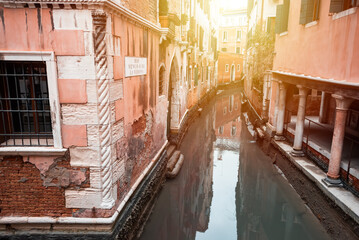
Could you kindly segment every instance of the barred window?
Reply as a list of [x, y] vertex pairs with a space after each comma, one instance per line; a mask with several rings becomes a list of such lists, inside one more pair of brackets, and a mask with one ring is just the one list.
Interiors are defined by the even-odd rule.
[[53, 146], [53, 140], [51, 120], [46, 64], [45, 62], [27, 62], [5, 61], [0, 61], [0, 144], [3, 146]]

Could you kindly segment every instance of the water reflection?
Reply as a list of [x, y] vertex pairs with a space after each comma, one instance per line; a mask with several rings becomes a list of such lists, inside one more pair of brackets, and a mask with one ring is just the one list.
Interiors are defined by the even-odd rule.
[[272, 165], [270, 160], [259, 149], [256, 144], [250, 143], [246, 130], [242, 130], [240, 118], [240, 95], [235, 92], [230, 93], [224, 93], [216, 98], [209, 107], [205, 108], [201, 116], [190, 128], [180, 148], [185, 157], [185, 162], [178, 176], [173, 180], [166, 183], [160, 194], [151, 216], [142, 234], [141, 239], [258, 239], [329, 239], [317, 220], [305, 206], [290, 186]]

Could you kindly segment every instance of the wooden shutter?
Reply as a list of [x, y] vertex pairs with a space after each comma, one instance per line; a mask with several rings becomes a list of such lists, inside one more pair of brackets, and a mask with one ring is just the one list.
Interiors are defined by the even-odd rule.
[[318, 20], [319, 18], [320, 1], [321, 0], [314, 0], [314, 13], [313, 20]]
[[284, 0], [282, 15], [281, 21], [282, 19], [281, 28], [281, 32], [284, 32], [288, 30], [288, 26], [289, 12], [289, 6], [290, 0]]
[[314, 11], [314, 0], [308, 0], [307, 9], [306, 23], [312, 22], [313, 21]]
[[[281, 21], [283, 20], [281, 20], [283, 9], [283, 5], [277, 5], [276, 10], [276, 20], [275, 33], [277, 34], [281, 33]], [[248, 39], [247, 40], [248, 42]]]
[[301, 6], [300, 15], [300, 19], [299, 23], [302, 24], [306, 24], [307, 22], [307, 10], [308, 0], [301, 0]]
[[329, 12], [332, 13], [337, 13], [343, 10], [344, 0], [331, 0], [330, 3], [330, 8]]

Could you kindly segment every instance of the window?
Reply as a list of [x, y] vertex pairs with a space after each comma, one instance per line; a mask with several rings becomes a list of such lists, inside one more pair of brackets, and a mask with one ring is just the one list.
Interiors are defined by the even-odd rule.
[[241, 41], [241, 32], [242, 31], [238, 30], [237, 31], [236, 37], [237, 41]]
[[220, 126], [218, 130], [219, 134], [223, 134], [224, 128], [223, 126]]
[[223, 52], [227, 52], [227, 48], [222, 48], [221, 51]]
[[[15, 151], [18, 153], [24, 151], [28, 153], [33, 151], [40, 152], [64, 153], [61, 135], [61, 122], [59, 98], [57, 87], [57, 76], [56, 63], [54, 59], [54, 53], [45, 51], [39, 52], [20, 52], [2, 51], [0, 53], [2, 58], [0, 62], [0, 143], [2, 151], [11, 152]], [[7, 148], [7, 146], [23, 146], [27, 148]], [[53, 146], [53, 148], [39, 148], [39, 146]]]
[[238, 64], [237, 67], [237, 71], [240, 72], [240, 64]]
[[0, 61], [0, 142], [6, 146], [53, 146], [51, 118], [49, 99], [48, 83], [47, 79], [46, 62], [28, 62]]
[[234, 63], [231, 67], [231, 81], [234, 81], [235, 79], [235, 67]]
[[330, 3], [330, 13], [337, 13], [348, 9], [351, 8], [358, 6], [358, 0], [331, 0]]
[[242, 53], [240, 51], [240, 47], [236, 47], [236, 53], [238, 54]]
[[319, 4], [320, 0], [302, 0], [301, 3], [300, 20], [300, 24], [306, 24], [310, 22], [315, 21], [319, 19]]
[[229, 70], [229, 65], [227, 63], [225, 66], [225, 71], [228, 72]]
[[235, 136], [236, 134], [236, 126], [232, 126], [231, 131], [231, 136]]
[[223, 111], [223, 115], [226, 115], [227, 111], [227, 107], [224, 107]]
[[277, 5], [276, 12], [276, 18], [275, 23], [276, 21], [275, 31], [278, 35], [279, 34], [288, 30], [288, 26], [289, 8], [289, 0], [284, 0], [284, 3], [281, 5]]
[[229, 98], [229, 112], [232, 112], [233, 110], [234, 99], [234, 95], [231, 95]]
[[164, 66], [162, 66], [160, 67], [159, 76], [159, 96], [164, 95], [164, 86], [165, 70]]
[[228, 39], [227, 38], [227, 33], [225, 30], [223, 33], [223, 40], [225, 43]]

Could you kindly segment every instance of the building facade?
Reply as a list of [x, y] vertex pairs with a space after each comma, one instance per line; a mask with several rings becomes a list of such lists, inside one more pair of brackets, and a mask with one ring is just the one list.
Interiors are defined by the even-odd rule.
[[164, 179], [166, 164], [165, 150], [172, 135], [180, 131], [190, 110], [215, 87], [216, 43], [216, 32], [209, 18], [215, 11], [208, 1], [159, 1], [155, 0], [125, 1], [90, 1], [74, 1], [1, 1], [0, 6], [0, 113], [0, 232], [12, 234], [6, 226], [10, 226], [15, 232], [31, 230], [43, 230], [56, 234], [67, 233], [76, 227], [78, 234], [91, 232], [88, 238], [96, 238], [98, 232], [105, 232], [109, 237], [132, 238], [141, 227], [149, 208]]
[[238, 81], [242, 78], [243, 74], [243, 58], [245, 51], [246, 44], [247, 22], [247, 9], [225, 10], [221, 9], [220, 13], [219, 30], [219, 36], [218, 47], [219, 51], [218, 62], [218, 72], [220, 77], [218, 80], [218, 84], [224, 84], [229, 83], [233, 81]]
[[1, 5], [2, 25], [0, 32], [1, 37], [1, 144], [0, 148], [1, 162], [1, 227], [12, 222], [15, 230], [36, 229], [62, 231], [76, 226], [79, 231], [95, 230], [102, 224], [102, 230], [111, 231], [120, 212], [141, 181], [155, 165], [165, 163], [161, 154], [166, 144], [166, 119], [163, 115], [168, 103], [160, 101], [158, 93], [158, 74], [160, 29], [157, 25], [157, 1], [140, 1], [144, 8], [130, 2], [124, 6], [113, 2], [51, 2], [43, 3], [2, 1]]
[[343, 182], [347, 186], [355, 191], [359, 191], [358, 172], [358, 155], [356, 151], [358, 147], [359, 125], [358, 119], [359, 99], [359, 49], [356, 43], [359, 41], [359, 29], [357, 24], [359, 20], [358, 5], [355, 1], [321, 1], [320, 6], [318, 1], [285, 1], [277, 7], [277, 17], [275, 54], [272, 76], [271, 96], [269, 116], [269, 127], [276, 131], [277, 139], [281, 139], [286, 132], [293, 140], [293, 156], [300, 156], [309, 151], [317, 162], [328, 175], [324, 181], [329, 185], [339, 185]]
[[274, 52], [276, 16], [276, 6], [281, 2], [278, 0], [264, 0], [260, 1], [256, 0], [248, 0], [248, 10], [247, 14], [248, 18], [248, 26], [246, 51], [245, 72], [244, 90], [249, 100], [253, 103], [253, 107], [255, 108], [259, 115], [266, 119], [267, 118], [266, 114], [268, 106], [268, 84], [267, 71], [271, 70], [272, 68]]

